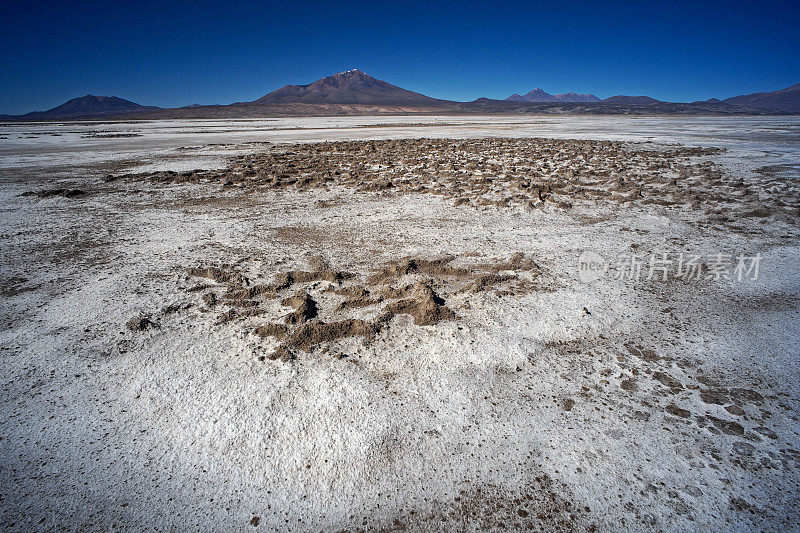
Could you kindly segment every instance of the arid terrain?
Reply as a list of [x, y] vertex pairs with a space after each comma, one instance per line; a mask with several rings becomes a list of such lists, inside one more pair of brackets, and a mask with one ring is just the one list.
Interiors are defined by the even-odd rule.
[[0, 523], [5, 530], [412, 531], [534, 530], [539, 531], [788, 531], [800, 529], [800, 245], [800, 118], [394, 116], [207, 121], [100, 122], [0, 125], [0, 362]]

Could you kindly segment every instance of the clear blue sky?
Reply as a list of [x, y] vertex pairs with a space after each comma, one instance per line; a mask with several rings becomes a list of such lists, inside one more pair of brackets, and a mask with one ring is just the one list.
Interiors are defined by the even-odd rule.
[[121, 3], [6, 1], [0, 7], [0, 113], [18, 113], [49, 108], [86, 93], [126, 98], [142, 104], [168, 107], [253, 100], [288, 83], [306, 84], [339, 71], [357, 68], [388, 82], [435, 97], [465, 101], [481, 97], [501, 98], [540, 87], [549, 92], [591, 92], [603, 98], [617, 94], [648, 95], [662, 100], [686, 101], [783, 88], [800, 82], [800, 2], [702, 2], [556, 2], [489, 3], [383, 2], [368, 3], [348, 2], [153, 2], [143, 1]]

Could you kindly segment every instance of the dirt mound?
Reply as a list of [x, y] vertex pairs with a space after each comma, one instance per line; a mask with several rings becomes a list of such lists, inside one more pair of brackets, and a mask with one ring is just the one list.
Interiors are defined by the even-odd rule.
[[[470, 292], [475, 293], [484, 292], [491, 289], [497, 285], [509, 280], [516, 279], [516, 277], [511, 275], [500, 275], [493, 273], [489, 273], [485, 274], [480, 274], [468, 284], [462, 288], [460, 292]], [[505, 271], [509, 269], [501, 269]]]
[[316, 317], [318, 313], [317, 303], [313, 300], [307, 292], [303, 291], [299, 291], [293, 296], [282, 301], [281, 303], [286, 306], [292, 307], [296, 310], [285, 317], [286, 324], [300, 324], [308, 321]]
[[289, 333], [289, 329], [286, 325], [282, 324], [274, 323], [268, 323], [255, 329], [256, 334], [262, 337], [272, 337], [281, 338], [285, 337]]
[[310, 262], [313, 270], [309, 271], [296, 270], [287, 272], [279, 273], [273, 282], [268, 288], [272, 291], [277, 292], [290, 287], [295, 284], [312, 282], [317, 281], [326, 281], [338, 283], [351, 278], [352, 274], [346, 272], [333, 270], [329, 268], [327, 264], [323, 262], [318, 258], [312, 258]]
[[232, 308], [219, 314], [218, 317], [217, 324], [225, 324], [250, 317], [254, 317], [262, 314], [264, 310], [254, 306], [248, 309], [242, 309]]
[[[227, 301], [232, 302], [241, 300], [244, 301], [256, 298], [263, 297], [271, 299], [277, 297], [277, 293], [273, 286], [260, 284], [244, 288], [236, 286], [234, 287], [230, 287], [225, 297]], [[234, 302], [232, 305], [236, 305]]]
[[496, 263], [490, 267], [494, 270], [499, 271], [511, 270], [514, 271], [536, 271], [541, 270], [539, 266], [532, 258], [526, 257], [522, 252], [517, 252], [510, 257], [508, 261]]
[[411, 296], [391, 303], [387, 306], [387, 310], [393, 314], [407, 314], [412, 316], [415, 324], [420, 325], [432, 325], [444, 320], [451, 320], [455, 318], [455, 313], [445, 306], [444, 300], [437, 295], [429, 285], [422, 283], [417, 283], [406, 291], [411, 293]]
[[375, 285], [386, 283], [398, 279], [403, 276], [411, 274], [423, 274], [427, 276], [438, 277], [455, 276], [459, 277], [469, 275], [469, 271], [465, 269], [455, 268], [448, 265], [456, 258], [453, 256], [446, 256], [441, 258], [430, 260], [409, 257], [396, 261], [391, 262], [372, 275], [369, 280], [369, 283]]
[[[594, 141], [563, 139], [522, 139], [489, 138], [458, 140], [413, 139], [372, 141], [347, 141], [271, 146], [269, 151], [241, 156], [227, 169], [129, 174], [108, 179], [146, 180], [157, 184], [188, 183], [240, 188], [244, 193], [292, 187], [302, 190], [340, 186], [348, 187], [361, 194], [431, 194], [451, 199], [457, 205], [472, 205], [478, 208], [518, 208], [528, 211], [540, 206], [569, 210], [578, 202], [618, 204], [649, 204], [688, 209], [715, 208], [735, 208], [743, 196], [771, 203], [763, 209], [754, 210], [747, 216], [760, 217], [780, 206], [795, 214], [800, 207], [796, 184], [779, 179], [746, 184], [728, 177], [720, 166], [707, 159], [719, 153], [720, 149], [689, 147], [655, 147], [612, 141]], [[301, 283], [309, 274], [298, 274]], [[736, 224], [732, 218], [726, 224]]]
[[40, 198], [49, 198], [57, 196], [68, 198], [73, 198], [83, 196], [87, 193], [80, 189], [56, 188], [52, 189], [37, 191], [29, 191], [22, 194], [22, 196], [36, 196]]
[[383, 298], [377, 297], [379, 298], [349, 298], [343, 301], [339, 306], [339, 310], [355, 309], [360, 308], [367, 307], [379, 304], [383, 301]]
[[[446, 297], [436, 291], [442, 289], [452, 295], [465, 292], [479, 293], [494, 289], [501, 294], [523, 293], [524, 285], [534, 282], [520, 277], [524, 271], [537, 277], [542, 270], [534, 260], [519, 252], [505, 260], [474, 262], [474, 253], [463, 257], [470, 260], [463, 266], [453, 266], [456, 256], [448, 255], [434, 259], [411, 257], [389, 262], [373, 269], [371, 274], [359, 280], [353, 274], [333, 269], [322, 256], [311, 257], [308, 262], [309, 270], [293, 270], [275, 273], [271, 283], [250, 285], [248, 278], [230, 266], [207, 266], [188, 269], [191, 276], [209, 279], [220, 284], [202, 296], [206, 311], [218, 312], [218, 323], [223, 324], [260, 316], [271, 311], [269, 301], [294, 288], [292, 295], [285, 295], [279, 304], [295, 309], [280, 321], [257, 325], [253, 330], [258, 336], [275, 338], [281, 341], [279, 353], [271, 355], [271, 359], [290, 360], [297, 351], [312, 351], [323, 344], [347, 337], [360, 337], [368, 342], [397, 315], [409, 315], [416, 326], [429, 326], [457, 318], [456, 313], [446, 305]], [[310, 284], [319, 281], [331, 282], [322, 292], [335, 295], [321, 299], [338, 320], [324, 321], [320, 319], [320, 304], [308, 292]], [[364, 308], [368, 314], [377, 313], [373, 319], [347, 318], [347, 311]], [[186, 288], [190, 293], [214, 287], [206, 286]], [[221, 297], [216, 294], [220, 285], [224, 291]]]
[[284, 344], [283, 347], [299, 348], [305, 351], [311, 351], [322, 344], [347, 337], [362, 337], [368, 340], [375, 336], [392, 316], [382, 315], [373, 321], [366, 321], [358, 319], [350, 319], [328, 323], [320, 322], [304, 324], [294, 331]]
[[[402, 314], [411, 315], [416, 325], [432, 325], [444, 320], [455, 319], [455, 314], [445, 306], [445, 302], [427, 285], [418, 282], [409, 289], [411, 297], [391, 302], [375, 319], [368, 321], [360, 319], [348, 319], [327, 323], [320, 321], [311, 321], [312, 317], [302, 321], [292, 321], [286, 320], [287, 324], [300, 324], [279, 348], [289, 354], [295, 349], [306, 351], [312, 351], [323, 344], [347, 337], [360, 337], [367, 341], [371, 339], [384, 328], [395, 315]], [[286, 336], [286, 330], [273, 323], [256, 329], [256, 333], [262, 336], [272, 336], [280, 338]], [[298, 310], [311, 299], [296, 295], [290, 299], [291, 303], [298, 306]]]
[[[519, 272], [529, 272], [537, 274], [541, 272], [541, 267], [531, 258], [522, 253], [515, 253], [508, 260], [484, 263], [478, 263], [463, 267], [453, 267], [451, 264], [456, 257], [448, 256], [432, 260], [427, 260], [419, 258], [405, 258], [396, 262], [392, 262], [380, 269], [369, 278], [369, 283], [376, 285], [385, 285], [382, 290], [382, 295], [387, 298], [407, 298], [411, 286], [396, 288], [389, 286], [392, 282], [406, 275], [413, 274], [423, 274], [440, 282], [461, 279], [467, 279], [471, 280], [458, 291], [478, 293], [487, 291], [507, 282], [519, 280]], [[522, 290], [524, 284], [518, 284], [518, 290]], [[503, 275], [499, 272], [508, 272]]]
[[[721, 166], [706, 159], [721, 152], [714, 148], [678, 147], [661, 148], [613, 141], [594, 141], [563, 139], [522, 139], [489, 138], [460, 140], [412, 139], [372, 141], [347, 141], [271, 146], [269, 151], [241, 156], [227, 169], [129, 174], [119, 177], [134, 180], [145, 180], [159, 184], [204, 184], [215, 187], [237, 187], [246, 193], [291, 187], [301, 190], [339, 186], [349, 187], [360, 194], [431, 194], [451, 199], [457, 205], [504, 209], [517, 207], [526, 211], [541, 206], [568, 210], [578, 202], [621, 204], [649, 204], [690, 209], [735, 207], [743, 195], [771, 202], [764, 210], [754, 210], [749, 216], [759, 217], [776, 207], [784, 207], [794, 214], [800, 207], [796, 185], [780, 179], [748, 184], [727, 178]], [[300, 282], [309, 276], [297, 273]]]
[[241, 283], [242, 279], [241, 275], [224, 267], [212, 267], [200, 267], [188, 269], [189, 275], [195, 277], [201, 277], [209, 279], [221, 284], [233, 283], [236, 284]]

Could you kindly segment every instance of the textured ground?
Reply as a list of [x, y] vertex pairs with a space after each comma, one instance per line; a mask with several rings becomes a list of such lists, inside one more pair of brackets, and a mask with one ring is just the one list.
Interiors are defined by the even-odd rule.
[[[503, 529], [566, 530], [790, 530], [799, 528], [795, 510], [800, 500], [798, 213], [797, 169], [786, 158], [742, 157], [727, 142], [692, 146], [544, 138], [342, 141], [350, 134], [331, 134], [334, 142], [177, 147], [169, 156], [147, 157], [135, 149], [74, 160], [68, 152], [10, 156], [0, 172], [3, 251], [0, 266], [0, 346], [3, 368], [0, 392], [0, 521], [8, 529], [344, 530], [455, 530]], [[580, 281], [577, 258], [588, 250], [609, 259], [630, 254], [702, 254], [701, 279], [616, 279], [612, 272], [590, 283]], [[763, 256], [758, 280], [713, 279], [711, 261], [715, 254]]]

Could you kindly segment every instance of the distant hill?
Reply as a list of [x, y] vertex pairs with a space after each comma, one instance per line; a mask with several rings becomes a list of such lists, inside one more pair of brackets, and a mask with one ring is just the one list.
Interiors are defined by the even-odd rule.
[[778, 91], [756, 93], [728, 98], [724, 100], [724, 102], [752, 108], [795, 113], [800, 112], [800, 83]]
[[441, 101], [418, 93], [401, 88], [370, 76], [357, 69], [355, 69], [323, 78], [307, 85], [287, 85], [252, 102], [252, 104], [302, 103], [353, 104], [414, 105], [434, 104]]
[[552, 102], [556, 101], [555, 96], [546, 92], [540, 88], [535, 88], [524, 95], [514, 94], [506, 98], [505, 101], [524, 102]]
[[524, 95], [514, 94], [505, 99], [506, 101], [523, 102], [597, 102], [601, 99], [591, 94], [579, 94], [572, 92], [561, 94], [549, 94], [540, 88], [536, 88]]
[[657, 104], [662, 102], [651, 97], [643, 96], [635, 96], [617, 95], [604, 99], [603, 102], [622, 104]]
[[141, 105], [121, 98], [89, 95], [71, 100], [50, 110], [17, 115], [0, 115], [0, 121], [111, 120], [206, 119], [227, 119], [273, 117], [387, 115], [439, 115], [444, 114], [473, 115], [488, 114], [601, 115], [765, 115], [777, 113], [800, 113], [800, 84], [779, 91], [729, 98], [723, 101], [714, 98], [693, 103], [663, 102], [650, 97], [618, 95], [602, 100], [593, 95], [570, 93], [552, 95], [538, 88], [524, 95], [515, 94], [503, 100], [482, 98], [469, 102], [462, 102], [437, 99], [390, 84], [355, 69], [327, 77], [307, 85], [287, 85], [254, 101], [220, 105], [193, 105], [168, 109]]
[[6, 115], [0, 115], [1, 120], [54, 120], [88, 118], [100, 118], [106, 116], [116, 116], [149, 110], [156, 110], [160, 108], [149, 106], [143, 106], [134, 102], [112, 96], [97, 96], [89, 94], [88, 95], [72, 99], [54, 108], [44, 111], [33, 112], [18, 116]]
[[600, 98], [592, 94], [585, 94], [570, 92], [563, 94], [558, 94], [554, 95], [558, 101], [565, 102], [596, 102], [601, 100]]
[[662, 102], [645, 99], [640, 103], [624, 101], [628, 99], [624, 97], [619, 101], [604, 100], [597, 102], [519, 102], [481, 98], [468, 103], [458, 104], [453, 113], [486, 114], [531, 114], [554, 115], [675, 115], [689, 116], [694, 115], [722, 116], [767, 115], [769, 111], [754, 109], [722, 102], [706, 102], [684, 103]]
[[141, 110], [144, 106], [124, 99], [113, 96], [97, 96], [89, 94], [83, 97], [75, 98], [61, 105], [44, 112], [48, 114], [55, 114], [63, 116], [70, 115], [80, 115], [100, 113], [114, 113]]

